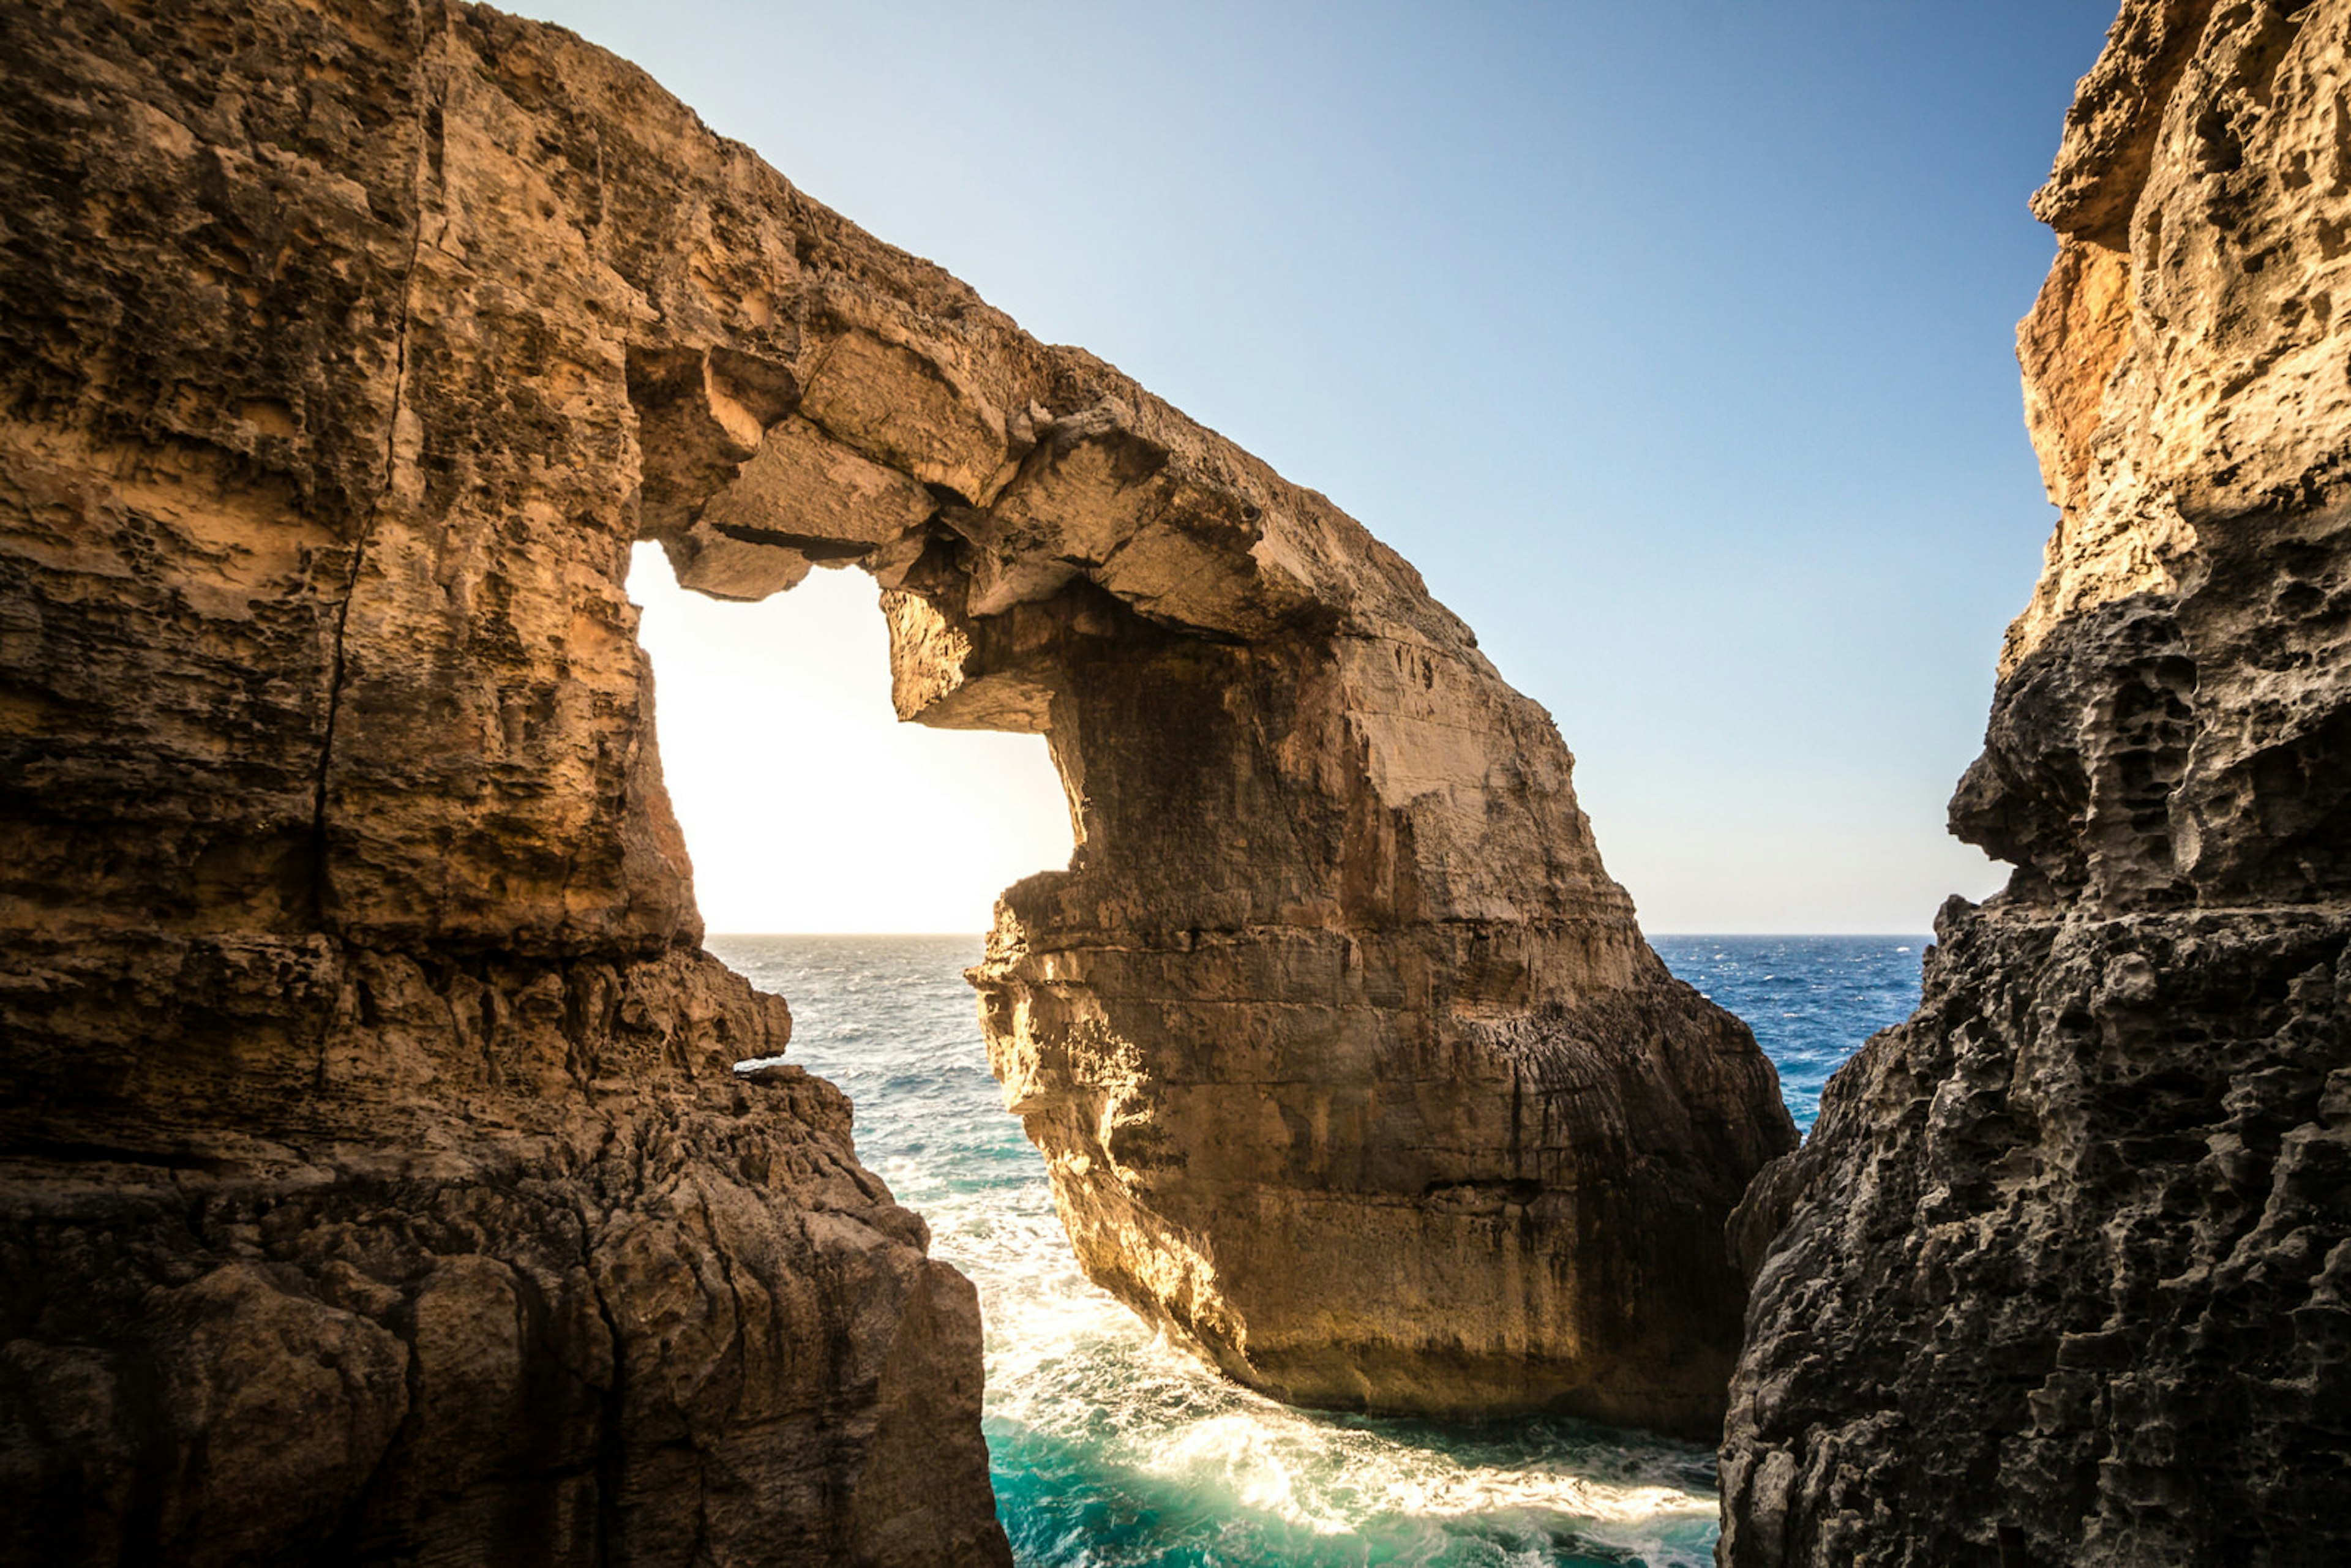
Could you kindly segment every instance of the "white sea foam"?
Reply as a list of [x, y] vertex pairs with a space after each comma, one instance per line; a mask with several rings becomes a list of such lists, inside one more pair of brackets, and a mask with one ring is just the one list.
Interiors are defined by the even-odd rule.
[[[1023, 1568], [1151, 1568], [1176, 1564], [1531, 1568], [1604, 1563], [1694, 1568], [1710, 1563], [1714, 1531], [1709, 1454], [1685, 1445], [1569, 1422], [1525, 1421], [1461, 1429], [1296, 1411], [1241, 1389], [1152, 1333], [1079, 1271], [1051, 1205], [1042, 1166], [987, 1075], [969, 992], [959, 977], [977, 946], [939, 939], [720, 939], [712, 946], [757, 982], [789, 996], [798, 1021], [789, 1059], [839, 1082], [855, 1100], [860, 1155], [933, 1226], [934, 1253], [967, 1272], [979, 1289], [986, 1328], [987, 1422], [1001, 1511]], [[1662, 941], [1667, 959], [1755, 1024], [1807, 1118], [1819, 1082], [1868, 1031], [1902, 1016], [1916, 1000], [1916, 958], [1886, 943]], [[1828, 964], [1849, 974], [1823, 989]]]

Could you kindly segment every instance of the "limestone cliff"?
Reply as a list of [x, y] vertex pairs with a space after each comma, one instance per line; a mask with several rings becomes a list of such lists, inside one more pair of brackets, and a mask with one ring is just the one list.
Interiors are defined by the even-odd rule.
[[929, 723], [1043, 730], [1082, 838], [1074, 864], [1009, 893], [977, 978], [994, 1063], [1040, 1145], [1087, 1268], [1242, 1377], [1295, 1400], [1392, 1409], [1561, 1408], [1710, 1434], [1735, 1343], [1740, 1288], [1718, 1233], [1751, 1172], [1793, 1141], [1771, 1069], [1741, 1027], [1666, 975], [1598, 861], [1557, 735], [1402, 562], [1350, 519], [1081, 351], [1040, 346], [952, 278], [816, 205], [629, 68], [563, 32], [449, 2], [46, 0], [0, 12], [0, 815], [7, 1051], [0, 1064], [0, 1512], [18, 1557], [595, 1563], [1001, 1560], [977, 1424], [978, 1338], [970, 1293], [853, 1157], [840, 1097], [786, 1071], [738, 1082], [727, 1063], [778, 1047], [787, 1017], [699, 952], [686, 862], [658, 779], [648, 676], [621, 583], [632, 541], [659, 538], [688, 586], [752, 598], [852, 561], [881, 581], [901, 713]]
[[1980, 908], [1946, 907], [1917, 1014], [1872, 1040], [1832, 1082], [1813, 1139], [1758, 1181], [1733, 1228], [1760, 1267], [1723, 1452], [1725, 1564], [2337, 1563], [2351, 1552], [2343, 1455], [2351, 1449], [2351, 321], [2337, 319], [2351, 218], [2351, 0], [2129, 0], [2070, 116], [2053, 176], [2034, 204], [2061, 239], [2047, 287], [2019, 333], [2029, 422], [2060, 518], [2039, 586], [2004, 648], [1985, 747], [1952, 801], [1953, 831], [2017, 865], [2007, 890]]
[[[789, 1068], [738, 1081], [734, 1061], [783, 1050], [789, 1015], [700, 952], [685, 861], [658, 782], [645, 669], [620, 580], [636, 528], [637, 434], [627, 349], [670, 319], [650, 289], [682, 282], [700, 254], [628, 180], [724, 169], [720, 146], [639, 76], [563, 38], [458, 10], [175, 3], [0, 7], [0, 1560], [12, 1563], [1005, 1563], [978, 1424], [981, 1365], [976, 1295], [853, 1156], [844, 1098]], [[557, 58], [569, 59], [642, 146], [531, 110]]]

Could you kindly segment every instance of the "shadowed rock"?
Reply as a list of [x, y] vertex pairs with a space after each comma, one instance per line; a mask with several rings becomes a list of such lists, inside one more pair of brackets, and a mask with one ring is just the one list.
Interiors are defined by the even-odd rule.
[[2071, 112], [2053, 176], [2034, 204], [2062, 241], [2047, 286], [2019, 332], [2028, 418], [2060, 518], [2032, 602], [2009, 632], [1984, 748], [1952, 800], [1953, 831], [2018, 865], [2006, 891], [1978, 910], [1954, 900], [1938, 921], [1919, 1012], [1871, 1041], [1830, 1083], [1813, 1138], [1750, 1190], [1733, 1233], [1760, 1268], [1722, 1453], [1726, 1564], [2339, 1563], [2351, 1550], [2341, 1458], [2351, 1443], [2351, 1048], [2343, 1028], [2351, 989], [2351, 493], [2345, 490], [2351, 340], [2335, 306], [2351, 209], [2342, 106], [2351, 5], [2131, 0]]

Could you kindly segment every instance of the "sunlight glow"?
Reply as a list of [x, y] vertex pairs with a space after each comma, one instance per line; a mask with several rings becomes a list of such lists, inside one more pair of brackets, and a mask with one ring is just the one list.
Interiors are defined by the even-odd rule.
[[657, 546], [637, 546], [628, 589], [643, 612], [639, 636], [655, 668], [657, 731], [664, 776], [693, 859], [698, 901], [711, 933], [985, 931], [996, 895], [1017, 879], [1067, 864], [1072, 846], [1065, 801], [1042, 737], [936, 730], [895, 722], [891, 705], [886, 632], [873, 581], [854, 569], [817, 572], [790, 592], [754, 605], [718, 601], [679, 589]]

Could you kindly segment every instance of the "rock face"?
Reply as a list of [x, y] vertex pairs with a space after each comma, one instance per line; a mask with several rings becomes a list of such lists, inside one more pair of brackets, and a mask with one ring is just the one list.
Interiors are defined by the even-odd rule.
[[1750, 1175], [1793, 1142], [1771, 1071], [1742, 1028], [1667, 976], [1599, 862], [1549, 718], [1506, 685], [1409, 568], [1343, 515], [1080, 351], [1040, 346], [953, 279], [816, 206], [628, 67], [564, 32], [452, 3], [44, 0], [0, 11], [0, 1518], [16, 1561], [1001, 1562], [980, 1436], [973, 1295], [854, 1157], [840, 1096], [780, 1067], [738, 1081], [729, 1064], [781, 1049], [789, 1018], [701, 952], [687, 867], [653, 757], [650, 682], [622, 584], [632, 543], [657, 538], [689, 587], [747, 599], [852, 561], [881, 581], [902, 715], [1049, 736], [1083, 839], [1073, 867], [1012, 890], [977, 976], [995, 1065], [1040, 1145], [1088, 1269], [1245, 1379], [1300, 1401], [1437, 1412], [1544, 1406], [1711, 1434], [1736, 1338], [1740, 1286], [1718, 1234]]
[[700, 952], [685, 859], [658, 781], [645, 671], [621, 580], [637, 525], [639, 416], [630, 396], [632, 348], [692, 331], [713, 208], [673, 199], [682, 181], [779, 201], [781, 189], [631, 71], [560, 36], [461, 10], [191, 3], [149, 7], [61, 3], [0, 9], [0, 1555], [6, 1563], [1006, 1563], [978, 1424], [981, 1369], [977, 1298], [852, 1154], [846, 1100], [791, 1068], [738, 1080], [732, 1064], [784, 1049], [789, 1015]]
[[2004, 649], [1986, 747], [1952, 801], [1953, 831], [2018, 866], [1997, 899], [1945, 908], [1919, 1012], [1871, 1041], [1831, 1083], [1812, 1140], [1757, 1181], [1733, 1228], [1759, 1270], [1723, 1450], [1725, 1564], [2336, 1563], [2351, 1556], [2343, 1454], [2351, 1450], [2351, 322], [2336, 319], [2351, 206], [2344, 96], [2351, 78], [2351, 4], [2130, 0], [2072, 111], [2053, 177], [2034, 204], [2062, 242], [2047, 287], [2020, 332], [2029, 419], [2060, 520], [2038, 589]]
[[1052, 747], [1083, 815], [1074, 869], [1029, 880], [1006, 894], [977, 983], [993, 1067], [1048, 1162], [1064, 1226], [1090, 1275], [1253, 1385], [1301, 1404], [1449, 1415], [1550, 1407], [1708, 1436], [1717, 1429], [1737, 1289], [1700, 1218], [1728, 1211], [1722, 1181], [1792, 1141], [1771, 1074], [1743, 1028], [1666, 976], [1598, 862], [1568, 788], [1568, 760], [1541, 714], [1497, 681], [1455, 628], [1427, 613], [1392, 634], [1361, 623], [1238, 644], [1170, 632], [1084, 602], [1028, 651], [981, 643], [979, 659], [1050, 692]]

